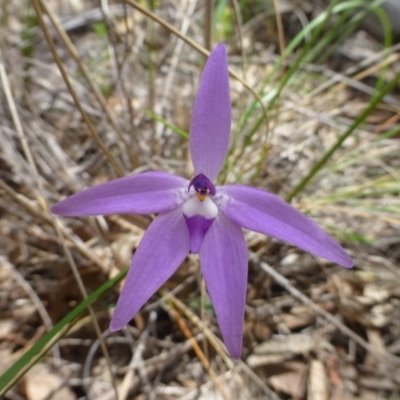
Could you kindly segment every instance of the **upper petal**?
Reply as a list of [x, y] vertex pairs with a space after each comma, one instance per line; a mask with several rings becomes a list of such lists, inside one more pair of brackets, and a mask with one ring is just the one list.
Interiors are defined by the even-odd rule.
[[175, 209], [159, 215], [153, 222], [147, 230], [140, 243], [134, 256], [124, 285], [111, 320], [110, 330], [115, 331], [120, 329], [130, 321], [130, 320], [150, 297], [174, 272], [184, 260], [189, 251], [190, 245], [189, 233], [183, 216], [181, 206]]
[[219, 213], [204, 238], [200, 251], [200, 259], [201, 267], [210, 297], [215, 310], [222, 335], [227, 348], [232, 357], [236, 359], [240, 357], [242, 350], [243, 331], [248, 268], [247, 259], [247, 246], [240, 226], [226, 217], [223, 213]]
[[162, 172], [153, 171], [129, 176], [111, 181], [85, 190], [69, 197], [55, 205], [51, 208], [51, 212], [57, 215], [66, 216], [77, 216], [100, 215], [119, 213], [148, 214], [161, 212], [172, 209], [184, 201], [184, 194], [189, 182], [183, 178]]
[[230, 136], [231, 122], [231, 107], [229, 87], [229, 80], [228, 63], [225, 45], [219, 44], [214, 48], [209, 57], [204, 68], [192, 114], [189, 143], [194, 167], [196, 174], [204, 173], [211, 181], [216, 178], [222, 166], [228, 150]]
[[281, 239], [299, 247], [309, 252], [335, 262], [346, 267], [353, 267], [353, 261], [338, 243], [321, 230], [314, 222], [278, 197], [263, 190], [246, 186], [235, 185], [217, 188], [222, 194], [219, 202], [220, 206], [229, 218], [245, 228]]

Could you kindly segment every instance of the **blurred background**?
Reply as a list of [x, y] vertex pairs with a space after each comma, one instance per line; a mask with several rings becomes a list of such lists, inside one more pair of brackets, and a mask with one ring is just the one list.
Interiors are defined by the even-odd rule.
[[[400, 124], [400, 2], [396, 0], [373, 1], [285, 0], [202, 0], [166, 1], [1, 0], [0, 15], [0, 398], [15, 400], [140, 399], [293, 399], [297, 400], [400, 399]], [[231, 149], [219, 182], [255, 185], [277, 194], [308, 215], [344, 246], [355, 261], [355, 269], [346, 270], [274, 239], [245, 231], [249, 252], [249, 269], [243, 358], [235, 363], [227, 354], [221, 341], [216, 319], [200, 273], [198, 257], [192, 255], [122, 332], [109, 333], [108, 326], [126, 269], [145, 230], [153, 217], [128, 215], [87, 218], [54, 218], [48, 211], [51, 205], [84, 188], [129, 174], [158, 169], [191, 178], [193, 174], [187, 140], [193, 102], [208, 48], [225, 41], [229, 56], [233, 113]]]

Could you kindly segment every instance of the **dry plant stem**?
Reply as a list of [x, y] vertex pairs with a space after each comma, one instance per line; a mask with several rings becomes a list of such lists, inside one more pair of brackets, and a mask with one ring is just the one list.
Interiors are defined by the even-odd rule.
[[[335, 85], [334, 90], [343, 89], [345, 86], [357, 81], [360, 82], [360, 80], [389, 66], [396, 62], [400, 58], [400, 54], [393, 52], [400, 50], [400, 44], [392, 47], [393, 54], [389, 56], [382, 59], [386, 50], [386, 49], [378, 54], [379, 58], [375, 55], [371, 58], [373, 62], [377, 61], [378, 63], [374, 65], [370, 66], [353, 77], [349, 78], [349, 76], [356, 72], [355, 67], [352, 67], [348, 69], [341, 74], [336, 74], [330, 79], [326, 81], [317, 87], [306, 96], [305, 100], [313, 98], [322, 92], [328, 90], [331, 86]], [[370, 61], [370, 59], [362, 61], [359, 65], [361, 67], [365, 66], [365, 61]]]
[[[20, 379], [25, 375], [27, 371], [37, 363], [50, 349], [56, 345], [59, 341], [68, 331], [74, 323], [73, 322], [64, 326], [48, 343], [45, 349], [30, 359], [24, 366], [24, 367], [19, 370], [18, 373], [12, 381], [8, 382], [5, 388], [6, 392], [16, 384], [17, 384]], [[15, 355], [22, 353], [29, 350], [25, 348], [18, 351]], [[4, 392], [0, 392], [0, 396], [6, 393]], [[29, 347], [33, 346], [33, 342]]]
[[[2, 82], [5, 89], [6, 95], [15, 125], [26, 156], [33, 170], [40, 192], [42, 192], [42, 187], [40, 183], [39, 175], [22, 128], [8, 83], [3, 64], [0, 64], [0, 73]], [[46, 213], [47, 209], [47, 205], [44, 198], [41, 194], [38, 199], [41, 206], [44, 211], [41, 211], [48, 217], [49, 222], [53, 223], [55, 229], [61, 241], [75, 277], [83, 297], [87, 299], [87, 293], [84, 287], [83, 283], [76, 266], [73, 260], [70, 252], [66, 245], [56, 220]], [[31, 297], [44, 321], [47, 328], [52, 327], [51, 322], [46, 312], [43, 314], [42, 310], [43, 306], [38, 308], [38, 303], [40, 303], [40, 299], [31, 296], [32, 289], [26, 284], [22, 285]], [[104, 342], [102, 348], [106, 359], [109, 366], [112, 379], [116, 390], [116, 384], [113, 375], [112, 376], [111, 363]], [[101, 334], [99, 326], [92, 308], [88, 307], [90, 313], [97, 333], [101, 338]], [[59, 351], [58, 346], [55, 349], [55, 355], [59, 357]]]
[[[58, 220], [59, 228], [62, 233], [81, 253], [85, 257], [90, 260], [99, 267], [104, 273], [108, 273], [112, 267], [107, 264], [99, 258], [88, 248], [84, 242], [73, 234], [62, 224], [61, 220]], [[0, 179], [0, 189], [4, 190], [12, 199], [25, 208], [31, 213], [36, 216], [41, 218], [50, 224], [53, 224], [51, 215], [39, 208], [36, 203], [22, 195], [16, 192], [9, 186], [5, 182]]]
[[[200, 299], [200, 317], [203, 322], [205, 319], [206, 300], [207, 298], [206, 284], [204, 278], [203, 278], [200, 273], [199, 279], [200, 285], [200, 294], [201, 292]], [[206, 338], [204, 338], [203, 341], [203, 350], [206, 355], [207, 359], [209, 355], [208, 348], [208, 344]]]
[[[107, 0], [100, 0], [100, 6], [101, 12], [107, 28], [106, 31], [108, 42], [107, 47], [110, 58], [111, 68], [112, 69], [115, 81], [118, 81], [119, 77], [119, 70], [117, 58], [116, 56], [115, 45], [110, 32], [111, 26], [111, 21], [110, 8]], [[130, 154], [128, 148], [127, 150], [128, 154]]]
[[[191, 342], [188, 340], [180, 344], [176, 344], [167, 351], [164, 351], [144, 361], [145, 366], [146, 370], [146, 375], [152, 378], [164, 370], [169, 367], [174, 368], [181, 360], [183, 355], [187, 353], [192, 349]], [[131, 382], [128, 382], [130, 392], [136, 392], [142, 384], [140, 377], [137, 374], [132, 376]], [[128, 374], [130, 370], [138, 366], [134, 363], [128, 365], [130, 366], [119, 368], [122, 373], [122, 368]], [[195, 337], [196, 342], [202, 339], [202, 335], [200, 334]]]
[[218, 380], [218, 378], [215, 372], [212, 368], [207, 358], [194, 338], [190, 330], [187, 326], [185, 322], [180, 316], [178, 312], [175, 309], [171, 308], [170, 311], [173, 317], [177, 323], [179, 327], [183, 333], [190, 342], [197, 356], [201, 362], [205, 370], [211, 378], [215, 386], [219, 391], [225, 400], [229, 400], [229, 399], [224, 390], [221, 384]]
[[[138, 372], [141, 379], [146, 389], [148, 389], [150, 385], [149, 377], [146, 370], [145, 365], [143, 358], [143, 354], [146, 348], [145, 343], [148, 337], [149, 333], [149, 329], [153, 326], [153, 328], [158, 314], [154, 311], [150, 313], [148, 322], [146, 328], [143, 332], [139, 340], [139, 342], [133, 355], [133, 362], [136, 363]], [[146, 391], [148, 395], [148, 390], [146, 390]]]
[[[313, 203], [312, 206], [305, 205], [300, 208], [303, 210], [318, 210], [318, 209], [327, 211], [335, 213], [334, 212], [347, 214], [353, 216], [360, 216], [364, 218], [370, 218], [372, 213], [365, 211], [354, 209], [349, 208], [345, 206], [339, 206], [328, 204], [321, 204]], [[400, 226], [400, 219], [389, 217], [382, 215], [377, 215], [377, 218], [381, 221]], [[302, 203], [298, 203], [299, 206]]]
[[[234, 368], [234, 363], [230, 357], [228, 356], [223, 344], [214, 334], [204, 323], [200, 318], [195, 315], [192, 311], [185, 306], [186, 305], [170, 293], [162, 293], [166, 300], [166, 302], [171, 301], [174, 306], [180, 311], [194, 324], [199, 328], [210, 343], [221, 357], [225, 363], [229, 368]], [[167, 307], [167, 312], [169, 309]]]
[[243, 79], [245, 79], [245, 48], [243, 42], [243, 23], [242, 16], [240, 10], [240, 6], [238, 2], [238, 0], [232, 0], [234, 10], [237, 24], [237, 29], [238, 35], [241, 54], [241, 63]]
[[123, 144], [131, 162], [134, 168], [137, 168], [140, 164], [138, 157], [131, 152], [132, 144], [128, 144], [124, 137], [124, 135], [115, 117], [109, 107], [106, 100], [93, 79], [88, 68], [87, 67], [80, 57], [76, 48], [63, 28], [55, 13], [54, 13], [45, 0], [40, 0], [41, 5], [49, 17], [53, 25], [63, 41], [69, 52], [79, 67], [83, 75], [95, 96], [102, 109], [106, 115], [110, 123], [117, 135], [119, 139]]
[[128, 369], [121, 384], [119, 388], [119, 400], [123, 400], [127, 399], [130, 391], [132, 387], [132, 383], [134, 376], [134, 371], [136, 366], [139, 371], [141, 379], [145, 378], [148, 382], [148, 375], [143, 364], [143, 359], [142, 354], [145, 347], [145, 343], [148, 337], [148, 333], [150, 325], [154, 323], [156, 317], [156, 313], [154, 311], [150, 313], [149, 322], [146, 327], [146, 328], [141, 334], [137, 344], [136, 349], [129, 364]]
[[[34, 172], [37, 183], [40, 191], [43, 192], [38, 172], [27, 142], [12, 96], [3, 64], [0, 64], [0, 72], [1, 78], [14, 123], [25, 154]], [[31, 212], [45, 219], [47, 222], [52, 223], [52, 219], [47, 213], [47, 204], [42, 194], [39, 195], [35, 193], [42, 210], [38, 209], [33, 203], [23, 196], [18, 194], [1, 180], [0, 182], [0, 186], [18, 202], [27, 208]], [[86, 256], [100, 266], [104, 271], [109, 269], [96, 257], [92, 257], [92, 253], [84, 246], [82, 242], [78, 242], [73, 235], [67, 233], [65, 228], [63, 225], [63, 234], [67, 236]]]
[[[375, 65], [373, 65], [365, 70], [362, 71], [353, 77], [353, 80], [358, 81], [360, 81], [365, 78], [373, 74], [378, 72], [383, 69], [391, 65], [396, 62], [400, 59], [400, 54], [396, 53], [390, 56], [385, 58]], [[344, 83], [340, 83], [336, 86], [336, 90], [342, 89], [346, 86]]]
[[[85, 387], [86, 387], [87, 397], [90, 400], [94, 400], [96, 399], [92, 393], [88, 383], [90, 380], [90, 371], [93, 360], [99, 346], [99, 344], [103, 352], [103, 345], [106, 346], [105, 341], [110, 332], [111, 331], [107, 330], [102, 333], [100, 331], [100, 335], [96, 341], [92, 344], [86, 357], [85, 362], [83, 368], [82, 377]], [[112, 373], [111, 366], [111, 359], [106, 360], [107, 364], [109, 363], [109, 367], [111, 375], [111, 380], [113, 388], [112, 390], [115, 395], [114, 399], [119, 400], [118, 394], [118, 390], [115, 378]]]
[[[12, 98], [11, 92], [9, 89], [7, 78], [3, 76], [4, 71], [4, 67], [1, 63], [0, 70], [2, 80], [6, 89], [6, 94], [12, 113], [13, 119], [27, 158], [32, 167], [40, 192], [43, 192], [39, 177], [38, 172], [31, 153], [18, 116], [15, 105]], [[62, 243], [66, 255], [82, 295], [86, 299], [87, 297], [87, 293], [68, 247], [66, 246], [64, 238], [59, 228], [56, 220], [50, 216], [49, 217], [50, 221], [52, 222], [57, 233]], [[101, 332], [96, 317], [92, 308], [88, 306], [96, 332], [99, 336], [102, 345], [102, 349], [108, 364], [115, 389], [116, 391], [116, 385], [111, 368], [111, 364], [105, 344], [101, 339]], [[40, 194], [39, 201], [45, 213], [47, 209], [47, 205], [44, 197]], [[37, 295], [33, 304], [37, 305], [37, 300], [41, 304], [39, 298], [38, 300]], [[49, 318], [43, 320], [51, 327], [51, 320], [49, 325]], [[55, 354], [59, 356], [58, 346], [55, 350]], [[39, 306], [38, 311], [42, 316], [42, 310]], [[26, 285], [22, 286], [27, 290]], [[48, 317], [47, 313], [43, 314]], [[33, 290], [27, 292], [29, 293]]]
[[212, 40], [213, 20], [212, 22], [213, 16], [213, 0], [205, 0], [205, 22], [204, 27], [205, 25], [204, 36], [204, 47], [209, 51], [211, 51], [212, 47]]
[[[25, 155], [32, 168], [38, 187], [40, 194], [34, 192], [37, 200], [45, 212], [47, 209], [46, 201], [43, 196], [43, 190], [41, 182], [29, 145], [22, 127], [22, 124], [18, 114], [14, 99], [10, 87], [4, 64], [0, 62], [0, 78], [5, 94], [12, 118], [14, 124]], [[53, 326], [52, 322], [48, 314], [41, 301], [30, 285], [14, 267], [9, 262], [8, 265], [19, 284], [20, 284], [29, 296], [36, 307], [40, 315], [47, 330], [49, 331]], [[58, 344], [54, 349], [54, 354], [57, 359], [60, 359], [60, 352]], [[1, 56], [1, 49], [0, 51], [0, 58]]]
[[[155, 40], [155, 28], [156, 26], [154, 21], [150, 19], [151, 20], [146, 20], [146, 25], [147, 51], [147, 69], [146, 69], [148, 80], [148, 107], [153, 114], [155, 114], [156, 104], [156, 92], [155, 77], [156, 73]], [[161, 156], [161, 149], [159, 141], [157, 137], [156, 126], [156, 122], [153, 118], [150, 120], [152, 135], [152, 141], [151, 145], [152, 153], [157, 156]], [[155, 4], [153, 4], [153, 0], [147, 0], [148, 6], [156, 8]]]
[[[40, 194], [34, 193], [37, 200], [43, 209], [47, 210], [46, 203], [41, 193], [43, 193], [42, 187], [38, 172], [24, 132], [22, 126], [13, 97], [10, 87], [5, 68], [3, 63], [0, 63], [0, 78], [5, 94], [6, 98], [15, 128], [22, 146], [24, 153], [33, 171], [35, 179], [37, 183]], [[2, 55], [0, 49], [0, 60]]]
[[[200, 53], [207, 57], [209, 56], [210, 52], [189, 38], [164, 20], [140, 5], [136, 1], [132, 0], [124, 0], [124, 2], [137, 10], [152, 19], [159, 24], [184, 41], [193, 48]], [[230, 76], [240, 82], [245, 88], [251, 92], [258, 101], [264, 113], [266, 119], [268, 119], [267, 111], [260, 96], [249, 84], [230, 68], [229, 69]]]
[[[122, 58], [121, 62], [119, 66], [119, 72], [120, 76], [124, 64], [129, 57], [133, 45], [132, 40], [133, 32], [133, 28], [128, 20], [128, 9], [126, 3], [123, 2], [124, 26], [125, 34], [123, 43], [124, 45], [124, 49]], [[132, 132], [134, 129], [135, 111], [132, 103], [129, 98], [133, 97], [133, 85], [131, 84], [129, 90], [124, 81], [123, 83], [121, 77], [118, 83], [121, 91], [123, 94], [127, 109], [129, 114], [129, 119]]]
[[[42, 302], [36, 293], [28, 282], [24, 278], [14, 266], [4, 257], [0, 255], [1, 266], [9, 270], [9, 271], [14, 277], [18, 283], [24, 290], [27, 294], [36, 308], [48, 332], [53, 326], [53, 325], [49, 315]], [[59, 346], [57, 342], [54, 348], [54, 357], [59, 360], [61, 359]]]
[[222, 342], [214, 334], [197, 316], [178, 299], [170, 293], [164, 293], [165, 301], [171, 301], [175, 307], [185, 315], [193, 324], [197, 326], [220, 356], [228, 368], [232, 370], [238, 365], [240, 369], [246, 373], [265, 393], [270, 399], [279, 400], [278, 396], [243, 362], [239, 360], [236, 365], [227, 353]]
[[285, 43], [284, 32], [283, 28], [282, 17], [279, 8], [279, 1], [277, 0], [272, 0], [275, 13], [276, 20], [278, 32], [280, 52], [281, 58], [281, 71], [282, 75], [284, 74], [285, 62], [284, 63]]
[[[40, 180], [36, 166], [29, 148], [29, 146], [23, 131], [22, 127], [11, 92], [5, 72], [4, 64], [0, 64], [0, 77], [3, 84], [14, 123], [25, 154], [31, 166], [41, 193], [43, 192]], [[87, 293], [68, 247], [66, 246], [64, 238], [55, 219], [49, 216], [49, 218], [53, 224], [56, 231], [61, 241], [68, 260], [83, 297], [87, 299]], [[52, 325], [49, 317], [39, 299], [32, 289], [22, 277], [16, 271], [13, 271], [19, 282], [28, 293], [39, 312], [48, 330], [51, 329]], [[104, 342], [101, 337], [101, 332], [94, 312], [92, 308], [88, 307], [97, 334], [98, 334], [102, 349], [106, 359], [110, 372], [112, 381], [115, 389], [115, 393], [117, 394], [116, 382], [112, 373], [111, 362]], [[42, 194], [36, 197], [45, 213], [47, 210], [47, 204]], [[54, 350], [56, 358], [59, 358], [59, 348], [57, 345]]]
[[79, 111], [91, 134], [105, 155], [107, 159], [113, 167], [119, 177], [123, 177], [123, 172], [118, 164], [107, 148], [94, 127], [90, 119], [84, 110], [76, 93], [72, 86], [68, 75], [58, 54], [53, 41], [46, 26], [40, 9], [39, 0], [32, 0], [32, 3], [37, 15], [38, 21], [47, 42], [50, 50], [71, 96]]
[[[260, 262], [261, 269], [274, 279], [274, 280], [297, 299], [312, 309], [316, 314], [321, 316], [340, 330], [340, 331], [351, 339], [374, 357], [377, 361], [386, 361], [389, 365], [387, 366], [399, 365], [400, 359], [387, 353], [383, 355], [374, 348], [362, 338], [346, 326], [331, 314], [324, 310], [294, 287], [289, 281], [265, 262]], [[257, 259], [257, 256], [252, 257]]]
[[[160, 101], [158, 102], [156, 110], [156, 114], [163, 115], [163, 110], [171, 93], [171, 89], [173, 84], [174, 76], [175, 75], [184, 42], [182, 41], [178, 41], [175, 46], [168, 71]], [[197, 0], [193, 1], [190, 1], [186, 10], [186, 12], [183, 12], [183, 19], [180, 30], [184, 35], [188, 30], [191, 23], [191, 18], [196, 8]], [[157, 137], [161, 137], [166, 125], [163, 124], [158, 124]]]
[[[82, 280], [75, 262], [70, 251], [65, 242], [64, 237], [59, 227], [58, 221], [56, 217], [52, 217], [55, 229], [62, 243], [63, 249], [69, 263], [74, 276], [77, 283], [83, 299], [87, 299], [88, 294]], [[115, 392], [116, 398], [118, 400], [118, 392], [117, 385], [112, 369], [112, 364], [101, 330], [94, 311], [92, 306], [88, 306], [87, 308], [91, 317], [92, 323], [99, 341], [102, 351], [106, 361], [107, 366], [109, 370], [111, 381]]]

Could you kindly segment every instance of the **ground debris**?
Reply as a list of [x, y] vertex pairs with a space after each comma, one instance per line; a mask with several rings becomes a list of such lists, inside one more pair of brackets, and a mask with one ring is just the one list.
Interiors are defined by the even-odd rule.
[[[245, 231], [250, 257], [242, 360], [234, 361], [225, 355], [214, 311], [198, 273], [199, 259], [192, 254], [122, 332], [108, 332], [110, 317], [121, 286], [115, 287], [92, 306], [110, 359], [105, 358], [90, 315], [85, 311], [48, 353], [6, 394], [5, 400], [114, 400], [116, 389], [120, 400], [262, 399], [285, 400], [399, 399], [400, 387], [400, 265], [399, 134], [391, 130], [399, 126], [399, 92], [388, 94], [360, 127], [344, 142], [325, 167], [293, 201], [293, 205], [312, 218], [346, 247], [355, 261], [355, 270], [345, 270], [270, 237]], [[8, 0], [0, 20], [0, 67], [4, 69], [22, 131], [22, 136], [5, 92], [5, 82], [0, 81], [0, 366], [1, 375], [83, 300], [66, 253], [67, 248], [89, 295], [128, 265], [152, 217], [127, 215], [57, 219], [58, 229], [48, 210], [56, 202], [87, 187], [118, 177], [93, 137], [71, 97], [31, 9]], [[128, 5], [95, 2], [48, 0], [49, 5], [64, 27], [122, 133], [121, 138], [47, 15], [45, 21], [78, 98], [101, 140], [125, 175], [159, 169], [189, 178], [194, 174], [188, 155], [188, 142], [177, 130], [189, 131], [191, 110], [203, 59], [193, 48]], [[285, 198], [332, 147], [369, 104], [371, 97], [398, 69], [399, 46], [384, 49], [359, 30], [330, 55], [300, 65], [269, 112], [268, 121], [253, 132], [261, 118], [260, 108], [238, 80], [231, 79], [234, 145], [223, 173], [223, 181], [261, 187]], [[270, 2], [257, 2], [242, 10], [242, 35], [235, 31], [240, 24], [226, 22], [235, 15], [227, 5], [215, 25], [216, 38], [227, 41], [231, 69], [242, 75], [242, 49], [245, 55], [243, 76], [268, 104], [284, 76], [266, 80], [280, 54], [278, 32]], [[203, 6], [198, 2], [156, 2], [154, 12], [197, 43], [203, 43]], [[323, 11], [320, 0], [279, 1], [286, 40]], [[264, 261], [313, 303], [307, 305], [261, 269]], [[296, 51], [283, 59], [282, 74], [296, 64]], [[192, 335], [190, 341], [170, 312], [175, 310]], [[164, 296], [166, 292], [172, 292], [182, 305], [181, 309]], [[340, 326], [347, 328], [367, 346], [362, 346]], [[335, 318], [333, 322], [315, 310], [314, 306]], [[324, 45], [324, 53], [335, 49]], [[196, 342], [201, 352], [193, 351]]]

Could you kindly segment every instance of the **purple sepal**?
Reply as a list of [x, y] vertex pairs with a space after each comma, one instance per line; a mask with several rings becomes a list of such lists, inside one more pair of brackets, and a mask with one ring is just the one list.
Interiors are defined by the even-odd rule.
[[192, 217], [188, 217], [184, 215], [189, 231], [190, 237], [190, 251], [195, 254], [198, 253], [202, 244], [204, 237], [214, 220], [215, 219], [208, 219], [200, 215], [196, 215]]
[[209, 179], [214, 180], [217, 176], [222, 166], [228, 150], [229, 144], [231, 124], [231, 106], [229, 84], [229, 78], [228, 63], [226, 49], [224, 44], [219, 44], [212, 51], [204, 68], [198, 91], [194, 105], [191, 119], [189, 143], [195, 174], [204, 173]]
[[215, 186], [214, 185], [211, 180], [204, 175], [205, 174], [200, 173], [193, 178], [192, 179], [189, 184], [188, 191], [189, 192], [191, 187], [193, 186], [197, 193], [199, 193], [203, 195], [210, 194], [214, 196], [216, 192]]
[[218, 192], [225, 193], [229, 196], [229, 200], [223, 203], [221, 207], [227, 217], [241, 226], [247, 229], [265, 234], [285, 241], [301, 248], [309, 252], [337, 263], [345, 267], [350, 268], [353, 266], [353, 262], [349, 255], [345, 252], [339, 244], [325, 233], [311, 220], [290, 205], [278, 197], [261, 189], [239, 185], [229, 185], [218, 188]]
[[205, 236], [200, 252], [200, 264], [209, 294], [216, 313], [218, 323], [228, 351], [235, 360], [241, 357], [246, 296], [248, 264], [248, 256], [246, 243], [240, 226], [226, 217], [223, 213], [219, 213]]
[[69, 197], [58, 203], [51, 208], [51, 213], [62, 216], [77, 216], [106, 215], [119, 213], [140, 214], [158, 213], [170, 210], [179, 205], [183, 202], [183, 198], [180, 194], [180, 190], [187, 187], [188, 181], [183, 178], [163, 172], [154, 171], [131, 175], [92, 187]]
[[175, 271], [184, 260], [189, 251], [190, 243], [189, 233], [185, 222], [182, 216], [182, 210], [180, 206], [173, 210], [160, 214], [151, 224], [145, 233], [137, 249], [123, 287], [111, 320], [110, 329], [113, 332], [118, 330], [125, 326], [151, 296]]

